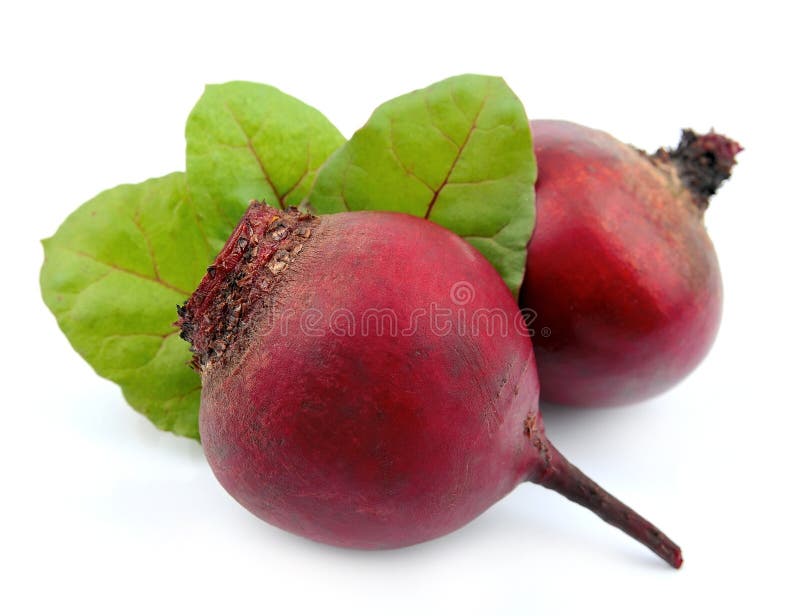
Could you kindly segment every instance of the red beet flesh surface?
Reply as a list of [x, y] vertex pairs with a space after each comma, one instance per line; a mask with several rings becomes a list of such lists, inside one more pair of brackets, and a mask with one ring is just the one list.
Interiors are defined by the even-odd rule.
[[[539, 483], [586, 507], [647, 546], [676, 568], [682, 563], [680, 549], [646, 520], [612, 497], [565, 460], [547, 440], [538, 407], [539, 386], [532, 347], [513, 296], [489, 263], [458, 236], [420, 218], [385, 212], [351, 212], [316, 218], [293, 210], [281, 211], [254, 202], [192, 297], [179, 310], [182, 337], [190, 341], [203, 384], [200, 423], [203, 448], [214, 473], [228, 492], [245, 507], [270, 524], [321, 542], [355, 548], [394, 548], [432, 539], [460, 528], [525, 480]], [[475, 325], [488, 310], [493, 312], [495, 331]], [[384, 321], [383, 331], [371, 317], [376, 309], [396, 317]], [[437, 322], [431, 313], [451, 315]]]
[[708, 199], [728, 176], [740, 146], [720, 134], [697, 135], [685, 130], [680, 146], [673, 151], [660, 150], [651, 157], [601, 131], [562, 121], [535, 121], [531, 123], [539, 171], [536, 187], [537, 226], [529, 247], [526, 275], [520, 298], [521, 306], [535, 310], [535, 341], [543, 401], [575, 406], [607, 406], [644, 400], [668, 389], [692, 371], [709, 351], [721, 321], [722, 287], [717, 257], [702, 220]]

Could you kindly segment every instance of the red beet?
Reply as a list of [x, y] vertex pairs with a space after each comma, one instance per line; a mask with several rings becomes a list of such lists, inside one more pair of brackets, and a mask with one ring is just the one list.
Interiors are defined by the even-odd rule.
[[639, 401], [669, 389], [697, 366], [713, 343], [721, 318], [722, 288], [718, 261], [702, 220], [709, 198], [729, 175], [741, 146], [716, 133], [699, 136], [686, 130], [678, 147], [670, 152], [663, 149], [650, 156], [602, 132], [564, 121], [533, 121], [532, 128], [539, 171], [536, 187], [537, 226], [529, 247], [526, 276], [520, 298], [522, 306], [536, 311], [536, 345], [543, 400], [577, 406], [602, 406]]
[[547, 439], [538, 408], [539, 387], [531, 342], [513, 297], [489, 263], [459, 237], [425, 220], [395, 213], [353, 212], [316, 218], [293, 210], [281, 211], [254, 202], [192, 297], [179, 310], [182, 336], [190, 341], [203, 384], [200, 425], [203, 447], [211, 467], [225, 489], [256, 516], [289, 531], [329, 544], [361, 548], [395, 548], [438, 537], [467, 523], [523, 481], [532, 481], [562, 493], [637, 539], [677, 568], [682, 562], [679, 548], [649, 523], [599, 487], [563, 458]]

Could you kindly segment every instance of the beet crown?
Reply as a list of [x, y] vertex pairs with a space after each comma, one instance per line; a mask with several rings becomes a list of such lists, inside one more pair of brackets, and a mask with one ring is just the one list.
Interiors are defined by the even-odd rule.
[[214, 362], [224, 362], [229, 356], [241, 351], [242, 341], [247, 339], [248, 328], [264, 314], [266, 304], [262, 300], [269, 296], [280, 275], [298, 255], [318, 224], [319, 219], [293, 208], [278, 210], [270, 207], [263, 202], [252, 201], [246, 214], [226, 243], [196, 291], [183, 305], [178, 307], [180, 336], [190, 342], [193, 355], [192, 367], [200, 373]]
[[685, 187], [692, 193], [694, 202], [701, 212], [706, 210], [712, 197], [724, 181], [730, 178], [733, 167], [736, 163], [736, 155], [744, 149], [736, 141], [713, 131], [700, 135], [690, 129], [684, 129], [678, 146], [674, 148], [661, 148], [652, 155], [654, 160], [673, 165]]

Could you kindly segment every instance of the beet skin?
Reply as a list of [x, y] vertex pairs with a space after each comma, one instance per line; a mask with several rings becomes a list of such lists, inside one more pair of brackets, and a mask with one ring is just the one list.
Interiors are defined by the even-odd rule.
[[564, 121], [535, 121], [531, 123], [539, 171], [536, 187], [537, 226], [529, 247], [526, 276], [521, 292], [521, 306], [535, 310], [536, 345], [543, 400], [573, 406], [603, 406], [635, 402], [665, 391], [691, 372], [709, 351], [721, 321], [722, 287], [717, 257], [702, 220], [709, 198], [730, 174], [739, 145], [719, 134], [698, 135], [686, 130], [676, 150], [661, 150], [650, 156], [599, 131]]
[[329, 544], [361, 548], [393, 548], [432, 539], [460, 528], [525, 480], [557, 490], [633, 536], [677, 568], [681, 562], [680, 549], [644, 519], [612, 497], [566, 461], [547, 440], [538, 407], [539, 386], [531, 342], [514, 299], [491, 265], [461, 238], [423, 219], [385, 212], [352, 212], [316, 218], [291, 209], [283, 212], [254, 202], [193, 296], [179, 310], [182, 335], [191, 342], [203, 384], [200, 425], [203, 448], [214, 473], [226, 490], [255, 515], [283, 529]]

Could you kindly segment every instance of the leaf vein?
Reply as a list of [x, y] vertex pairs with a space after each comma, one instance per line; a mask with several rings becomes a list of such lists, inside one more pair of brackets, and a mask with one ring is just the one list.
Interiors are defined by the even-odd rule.
[[279, 201], [284, 202], [285, 198], [293, 192], [311, 172], [311, 145], [310, 140], [307, 144], [307, 150], [306, 165], [305, 170], [300, 176], [296, 182], [291, 186], [281, 195], [279, 195]]
[[278, 200], [278, 204], [281, 209], [285, 209], [282, 197], [276, 186], [273, 182], [265, 166], [253, 144], [251, 137], [245, 130], [243, 125], [230, 106], [227, 101], [223, 104], [246, 140], [246, 146], [257, 163], [263, 177], [270, 187], [273, 193]]
[[[456, 147], [459, 145], [455, 139], [454, 139], [448, 134], [436, 123], [435, 118], [428, 95], [428, 91], [423, 91], [423, 97], [426, 108], [431, 119], [431, 125], [447, 140]], [[451, 93], [452, 96], [452, 90]]]
[[424, 218], [429, 219], [433, 209], [443, 188], [447, 185], [450, 177], [454, 170], [471, 138], [474, 133], [479, 118], [485, 107], [489, 94], [486, 92], [473, 119], [470, 127], [464, 140], [460, 146], [446, 175], [442, 182], [435, 191], [427, 207]]
[[150, 239], [146, 233], [140, 222], [141, 210], [138, 208], [133, 217], [133, 223], [142, 236], [145, 243], [145, 246], [152, 264], [155, 280], [159, 282], [163, 282], [160, 273], [158, 265]]
[[436, 189], [420, 177], [410, 168], [405, 165], [396, 149], [396, 144], [394, 136], [394, 127], [395, 125], [394, 118], [390, 118], [389, 150], [396, 161], [399, 167], [403, 170], [406, 175], [415, 179], [421, 183], [433, 193]]
[[[104, 266], [110, 269], [142, 279], [151, 282], [158, 284], [172, 291], [187, 297], [192, 294], [161, 279], [157, 279], [123, 267], [116, 264], [106, 262], [101, 260], [87, 252], [71, 248], [66, 248], [66, 250], [78, 256], [89, 259], [100, 265]], [[94, 281], [91, 284], [98, 282]]]
[[102, 337], [107, 339], [116, 338], [146, 337], [160, 338], [165, 340], [177, 334], [180, 331], [176, 329], [166, 334], [152, 333], [129, 333], [111, 334]]

